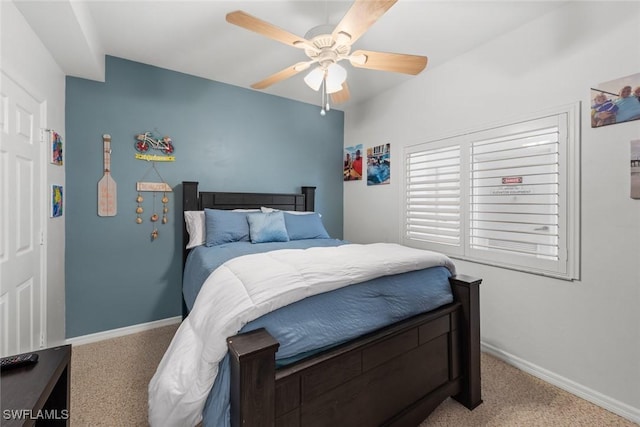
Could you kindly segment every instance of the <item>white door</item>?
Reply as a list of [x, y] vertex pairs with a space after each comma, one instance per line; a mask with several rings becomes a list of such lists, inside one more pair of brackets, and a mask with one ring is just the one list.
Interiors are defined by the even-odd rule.
[[43, 275], [42, 271], [43, 253], [43, 206], [42, 161], [41, 122], [40, 103], [4, 73], [0, 72], [0, 350], [1, 356], [31, 351], [40, 346], [42, 329], [41, 320], [45, 318], [42, 313]]

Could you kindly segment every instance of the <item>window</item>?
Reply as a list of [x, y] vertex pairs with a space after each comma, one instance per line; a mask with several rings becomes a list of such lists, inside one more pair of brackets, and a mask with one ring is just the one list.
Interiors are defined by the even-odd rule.
[[402, 230], [403, 243], [409, 246], [439, 251], [457, 258], [568, 279], [578, 278], [579, 205], [578, 105], [572, 105], [514, 123], [494, 127], [405, 148], [404, 157], [405, 176]]

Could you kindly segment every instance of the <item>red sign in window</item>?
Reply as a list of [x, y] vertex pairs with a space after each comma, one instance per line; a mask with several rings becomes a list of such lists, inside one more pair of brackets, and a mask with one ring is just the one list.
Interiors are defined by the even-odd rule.
[[502, 180], [502, 184], [522, 184], [523, 180], [523, 178], [521, 177], [503, 177]]

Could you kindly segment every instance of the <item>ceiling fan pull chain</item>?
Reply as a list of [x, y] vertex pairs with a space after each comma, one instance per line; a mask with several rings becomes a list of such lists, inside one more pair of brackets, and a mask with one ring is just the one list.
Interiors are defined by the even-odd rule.
[[325, 71], [324, 82], [324, 93], [323, 106], [324, 104], [326, 112], [330, 111], [329, 96], [327, 89], [327, 81], [328, 71], [329, 70]]
[[320, 113], [321, 117], [326, 115], [325, 104], [325, 98], [327, 98], [326, 89], [326, 76], [322, 81], [322, 90], [321, 109]]

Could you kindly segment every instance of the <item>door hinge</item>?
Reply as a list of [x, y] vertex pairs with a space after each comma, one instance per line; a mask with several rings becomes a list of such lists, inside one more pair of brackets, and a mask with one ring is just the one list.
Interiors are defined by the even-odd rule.
[[44, 239], [45, 241], [44, 231], [41, 231], [40, 234], [40, 244], [42, 247], [45, 243]]
[[41, 332], [40, 335], [40, 348], [44, 348], [45, 346], [45, 340], [44, 333]]

